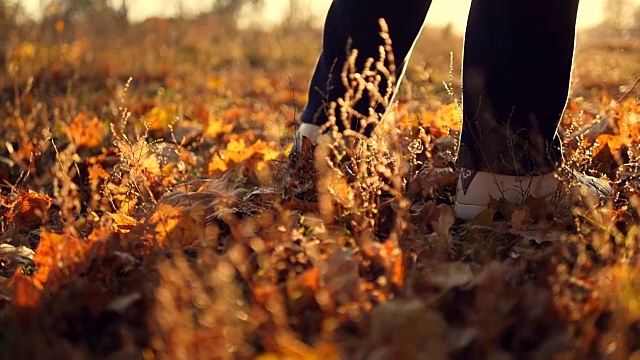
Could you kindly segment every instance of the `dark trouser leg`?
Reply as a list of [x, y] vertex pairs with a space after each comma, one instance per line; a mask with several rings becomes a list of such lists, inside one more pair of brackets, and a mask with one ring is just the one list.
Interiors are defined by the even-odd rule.
[[[361, 71], [366, 58], [379, 59], [379, 46], [383, 44], [380, 34], [379, 18], [384, 18], [388, 26], [396, 60], [398, 83], [404, 69], [411, 48], [423, 25], [431, 0], [334, 0], [327, 16], [324, 31], [323, 48], [310, 85], [308, 102], [300, 117], [304, 123], [322, 125], [327, 122], [327, 105], [345, 95], [345, 88], [340, 77], [349, 50], [358, 49], [357, 70]], [[369, 100], [366, 96], [353, 107], [360, 113], [368, 114]], [[383, 95], [386, 90], [387, 84], [383, 83], [378, 89]], [[385, 108], [379, 107], [375, 109], [382, 113]], [[338, 126], [342, 128], [343, 124], [339, 121]], [[350, 128], [357, 127], [355, 122]]]
[[459, 158], [459, 165], [466, 168], [508, 175], [522, 175], [553, 172], [561, 162], [560, 140], [556, 132], [568, 95], [574, 47], [576, 14], [579, 0], [473, 0], [466, 31], [463, 64], [463, 99], [464, 119]]

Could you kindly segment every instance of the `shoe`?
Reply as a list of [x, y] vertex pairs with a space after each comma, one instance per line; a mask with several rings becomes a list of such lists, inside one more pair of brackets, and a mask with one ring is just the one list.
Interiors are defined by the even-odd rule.
[[558, 172], [537, 176], [511, 176], [495, 174], [467, 169], [461, 169], [457, 184], [456, 199], [454, 209], [455, 216], [462, 220], [471, 220], [488, 208], [491, 199], [502, 200], [516, 205], [520, 204], [529, 197], [545, 199], [550, 206], [568, 206], [591, 199], [602, 201], [611, 197], [612, 191], [610, 184], [605, 180], [571, 171], [569, 179], [563, 180]]
[[320, 126], [306, 123], [302, 123], [296, 133], [296, 136], [294, 141], [294, 145], [292, 149], [291, 154], [293, 154], [299, 151], [302, 144], [302, 138], [308, 138], [312, 145], [316, 145], [319, 137], [322, 135], [322, 130]]

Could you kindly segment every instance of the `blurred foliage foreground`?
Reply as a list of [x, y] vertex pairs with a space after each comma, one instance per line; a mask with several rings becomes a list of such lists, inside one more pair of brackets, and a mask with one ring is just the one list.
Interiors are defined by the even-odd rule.
[[70, 23], [63, 18], [13, 24], [3, 43], [5, 54], [0, 80], [0, 347], [3, 358], [215, 359], [222, 358], [296, 359], [593, 358], [640, 358], [640, 299], [638, 164], [640, 132], [640, 105], [633, 84], [638, 74], [639, 44], [627, 41], [580, 42], [572, 96], [563, 121], [568, 166], [609, 177], [616, 184], [616, 198], [608, 205], [559, 213], [533, 197], [516, 207], [497, 202], [472, 222], [458, 223], [451, 214], [456, 171], [452, 166], [456, 135], [460, 126], [459, 89], [459, 65], [460, 38], [445, 30], [427, 29], [417, 48], [397, 103], [370, 140], [346, 136], [343, 141], [323, 142], [315, 151], [316, 166], [288, 169], [287, 155], [320, 44], [320, 33], [304, 24], [287, 24], [271, 30], [236, 30], [211, 14], [188, 19], [151, 19], [135, 25], [118, 18]]

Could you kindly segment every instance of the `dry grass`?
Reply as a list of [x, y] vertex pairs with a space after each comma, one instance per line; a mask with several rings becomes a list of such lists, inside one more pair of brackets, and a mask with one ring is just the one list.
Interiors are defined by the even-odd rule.
[[[155, 20], [119, 29], [107, 36], [84, 36], [87, 23], [44, 38], [36, 25], [25, 26], [9, 45], [9, 64], [1, 79], [0, 207], [0, 266], [0, 342], [5, 356], [15, 358], [94, 358], [127, 359], [256, 358], [265, 359], [376, 358], [627, 357], [640, 350], [640, 306], [638, 302], [638, 151], [640, 107], [637, 90], [618, 102], [618, 87], [632, 84], [638, 74], [634, 63], [616, 53], [617, 43], [583, 45], [577, 55], [576, 86], [563, 123], [570, 166], [607, 174], [616, 184], [616, 200], [602, 208], [574, 209], [571, 217], [561, 217], [533, 199], [512, 208], [496, 203], [492, 212], [469, 223], [455, 222], [451, 208], [456, 176], [451, 166], [460, 119], [458, 73], [450, 71], [450, 52], [454, 52], [453, 68], [458, 69], [460, 38], [428, 29], [411, 65], [397, 105], [370, 86], [386, 76], [394, 84], [392, 46], [389, 42], [360, 74], [347, 62], [343, 79], [349, 90], [332, 109], [332, 138], [324, 138], [315, 151], [317, 197], [292, 196], [286, 161], [295, 126], [294, 117], [305, 100], [306, 85], [318, 50], [319, 31], [301, 27], [294, 32], [277, 29], [270, 33], [223, 28], [210, 16], [191, 20]], [[354, 113], [352, 105], [364, 91], [390, 109], [387, 116]], [[352, 117], [379, 126], [368, 139], [355, 131], [338, 133], [334, 124]], [[585, 125], [602, 120], [597, 130], [579, 132]], [[617, 72], [603, 71], [615, 60]]]

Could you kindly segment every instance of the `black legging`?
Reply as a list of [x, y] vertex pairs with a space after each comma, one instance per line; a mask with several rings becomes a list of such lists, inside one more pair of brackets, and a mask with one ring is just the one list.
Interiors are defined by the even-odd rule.
[[[562, 159], [557, 127], [568, 97], [575, 38], [575, 26], [579, 0], [472, 0], [464, 42], [463, 73], [463, 102], [464, 117], [458, 161], [460, 167], [509, 175], [541, 174], [554, 171], [560, 164]], [[397, 77], [401, 80], [412, 46], [421, 31], [431, 0], [334, 0], [326, 19], [322, 51], [310, 85], [308, 102], [301, 116], [303, 122], [321, 125], [327, 121], [327, 104], [343, 96], [345, 91], [340, 75], [346, 59], [348, 47], [359, 50], [358, 68], [370, 57], [379, 58], [378, 48], [382, 44], [378, 19], [384, 18], [388, 25], [398, 68]], [[366, 113], [370, 102], [366, 97], [354, 106], [360, 113]], [[384, 93], [387, 84], [382, 84], [380, 91]], [[378, 107], [378, 112], [384, 112], [384, 107]]]

